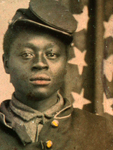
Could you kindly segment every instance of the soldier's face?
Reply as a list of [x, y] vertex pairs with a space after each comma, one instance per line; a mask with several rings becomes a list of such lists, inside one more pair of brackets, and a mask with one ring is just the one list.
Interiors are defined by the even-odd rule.
[[11, 47], [10, 51], [10, 55], [6, 64], [6, 60], [4, 60], [4, 61], [6, 72], [10, 74], [10, 79], [15, 88], [15, 95], [17, 92], [17, 94], [29, 96], [33, 96], [41, 99], [49, 97], [57, 91], [61, 86], [63, 82], [65, 73], [66, 73], [66, 63], [67, 59], [66, 52], [66, 48], [65, 44], [58, 39], [51, 35], [49, 35], [45, 33], [41, 33], [29, 32], [24, 31], [20, 33], [19, 33], [18, 37], [15, 39]]

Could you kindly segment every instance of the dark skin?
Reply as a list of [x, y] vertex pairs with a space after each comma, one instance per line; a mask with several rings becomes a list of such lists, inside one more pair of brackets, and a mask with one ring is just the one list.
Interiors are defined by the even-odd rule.
[[13, 42], [10, 49], [10, 54], [8, 58], [4, 55], [3, 59], [4, 61], [4, 65], [6, 72], [6, 73], [10, 74], [10, 80], [13, 85], [15, 89], [15, 96], [18, 100], [27, 105], [31, 107], [40, 111], [43, 111], [47, 109], [53, 105], [57, 102], [57, 92], [60, 88], [61, 87], [64, 80], [64, 77], [66, 73], [66, 66], [67, 62], [66, 47], [64, 43], [63, 42], [52, 35], [48, 35], [47, 33], [26, 31], [22, 31]]

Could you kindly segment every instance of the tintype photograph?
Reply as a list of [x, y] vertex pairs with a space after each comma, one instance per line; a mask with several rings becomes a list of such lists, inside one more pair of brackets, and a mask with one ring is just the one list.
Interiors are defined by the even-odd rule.
[[0, 150], [83, 150], [113, 150], [113, 0], [21, 0], [0, 0]]

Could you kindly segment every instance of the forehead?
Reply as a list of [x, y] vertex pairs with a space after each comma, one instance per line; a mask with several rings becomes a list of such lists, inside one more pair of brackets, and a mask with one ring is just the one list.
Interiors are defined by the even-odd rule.
[[48, 32], [38, 31], [40, 30], [36, 31], [38, 30], [22, 30], [18, 32], [16, 37], [14, 41], [15, 42], [13, 42], [11, 47], [12, 47], [16, 44], [21, 44], [19, 45], [30, 42], [35, 44], [36, 45], [40, 43], [40, 44], [45, 45], [47, 44], [54, 45], [62, 47], [66, 47], [66, 45], [61, 39], [57, 37], [58, 36], [54, 34], [54, 35]]

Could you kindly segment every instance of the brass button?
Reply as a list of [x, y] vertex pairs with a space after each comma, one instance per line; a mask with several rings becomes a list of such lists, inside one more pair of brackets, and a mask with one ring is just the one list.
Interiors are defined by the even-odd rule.
[[46, 143], [46, 147], [49, 148], [51, 148], [53, 144], [51, 140], [48, 140]]
[[74, 47], [74, 43], [71, 43], [71, 47]]
[[12, 20], [10, 19], [8, 22], [9, 26], [10, 25], [12, 24]]
[[51, 124], [53, 127], [58, 127], [59, 125], [59, 121], [57, 120], [53, 120]]

